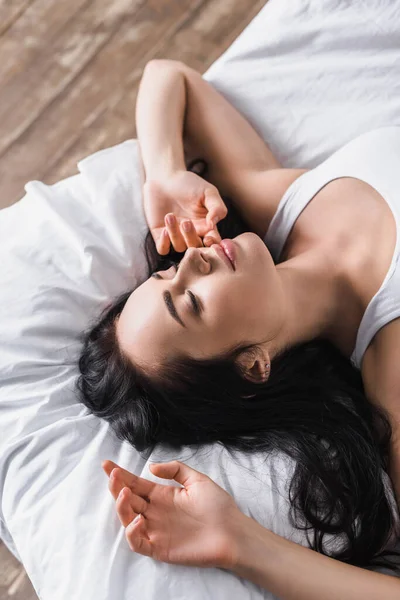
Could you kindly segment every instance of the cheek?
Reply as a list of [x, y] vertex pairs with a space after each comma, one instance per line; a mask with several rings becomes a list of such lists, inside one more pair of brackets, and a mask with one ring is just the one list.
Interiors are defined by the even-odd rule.
[[232, 281], [226, 281], [219, 286], [218, 290], [214, 290], [214, 294], [210, 294], [209, 302], [210, 310], [214, 324], [220, 328], [226, 325], [232, 326], [232, 323], [238, 325], [238, 319], [242, 318], [244, 313], [249, 311], [254, 302], [252, 298], [253, 290], [249, 290], [249, 286], [244, 280], [233, 283]]
[[260, 307], [264, 301], [266, 290], [265, 281], [260, 277], [256, 277], [251, 273], [235, 278], [230, 277], [226, 278], [221, 278], [212, 285], [206, 287], [200, 286], [196, 289], [192, 290], [199, 295], [204, 305], [204, 320], [208, 329], [222, 331], [233, 326], [239, 330], [242, 319], [251, 320], [256, 317]]
[[256, 276], [250, 273], [245, 276], [238, 279], [235, 285], [227, 285], [225, 288], [225, 306], [229, 308], [234, 312], [240, 313], [246, 310], [254, 309], [263, 302], [263, 298], [265, 297], [266, 289], [265, 279], [260, 276]]

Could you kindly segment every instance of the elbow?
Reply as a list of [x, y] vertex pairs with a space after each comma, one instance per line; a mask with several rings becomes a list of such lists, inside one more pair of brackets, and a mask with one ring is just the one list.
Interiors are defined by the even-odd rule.
[[172, 68], [181, 70], [182, 68], [187, 66], [181, 61], [170, 59], [161, 58], [159, 59], [152, 59], [147, 62], [144, 68], [143, 73], [147, 71], [158, 71]]

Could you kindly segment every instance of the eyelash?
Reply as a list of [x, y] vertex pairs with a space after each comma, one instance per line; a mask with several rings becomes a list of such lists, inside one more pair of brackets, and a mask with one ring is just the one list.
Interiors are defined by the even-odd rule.
[[195, 314], [198, 315], [200, 314], [200, 308], [196, 298], [193, 293], [189, 290], [187, 290], [187, 292], [191, 300]]
[[[187, 290], [187, 294], [189, 295], [194, 311], [196, 315], [200, 315], [201, 310], [198, 302], [197, 299], [193, 293], [189, 290]], [[178, 272], [181, 263], [179, 262], [180, 263], [175, 263], [176, 272]]]

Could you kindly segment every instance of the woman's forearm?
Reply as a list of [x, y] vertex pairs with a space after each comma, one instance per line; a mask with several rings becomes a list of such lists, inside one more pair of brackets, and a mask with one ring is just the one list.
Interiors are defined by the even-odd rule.
[[145, 179], [162, 178], [167, 176], [175, 170], [181, 169], [186, 170], [184, 155], [183, 133], [186, 98], [185, 79], [183, 74], [167, 60], [160, 60], [149, 61], [145, 67], [139, 88], [136, 106], [136, 127], [142, 162], [145, 173]]
[[274, 594], [282, 600], [376, 600], [380, 598], [387, 600], [400, 600], [400, 579], [352, 566], [322, 555], [270, 532], [253, 519], [244, 515], [235, 525], [235, 536], [239, 550], [237, 563], [231, 570], [241, 577], [249, 580]]

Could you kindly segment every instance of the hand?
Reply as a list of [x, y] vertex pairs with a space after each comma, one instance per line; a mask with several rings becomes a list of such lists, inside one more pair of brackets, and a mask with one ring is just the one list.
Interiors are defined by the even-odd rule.
[[[184, 488], [158, 484], [137, 476], [108, 460], [101, 464], [109, 478], [109, 490], [116, 501], [116, 509], [121, 523], [126, 529], [125, 535], [131, 550], [163, 562], [190, 566], [230, 568], [237, 562], [236, 536], [232, 533], [238, 516], [243, 515], [231, 496], [207, 476], [178, 461], [150, 464], [151, 472], [158, 477], [178, 481]], [[141, 515], [137, 522], [132, 522], [137, 515]]]
[[[215, 186], [209, 183], [193, 172], [180, 170], [175, 172], [163, 181], [157, 180], [147, 180], [143, 187], [145, 215], [159, 254], [165, 255], [169, 252], [171, 242], [176, 252], [183, 252], [189, 247], [202, 247], [204, 237], [204, 245], [209, 246], [213, 243], [218, 243], [222, 240], [215, 224], [227, 215], [227, 208]], [[175, 224], [169, 225], [166, 220], [167, 215], [172, 213], [175, 218]], [[184, 231], [182, 225], [185, 221], [189, 221], [191, 227], [188, 233]]]

